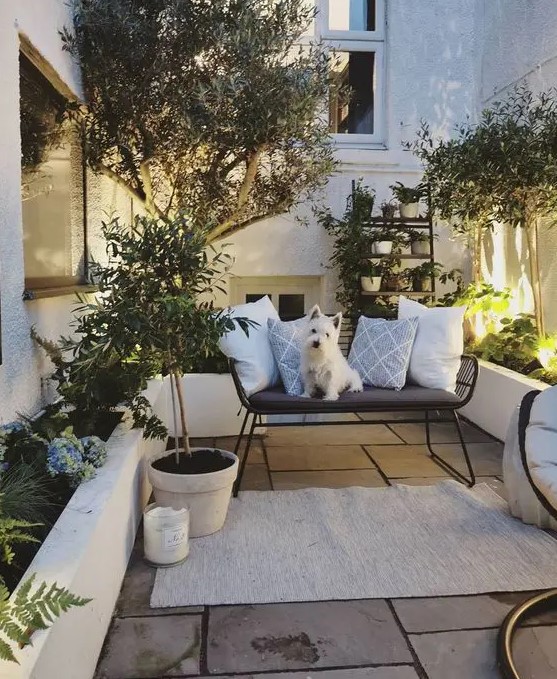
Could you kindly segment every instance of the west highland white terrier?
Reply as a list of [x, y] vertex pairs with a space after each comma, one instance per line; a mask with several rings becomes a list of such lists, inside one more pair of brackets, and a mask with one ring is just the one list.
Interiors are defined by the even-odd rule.
[[302, 348], [301, 367], [302, 379], [304, 386], [303, 398], [315, 396], [317, 392], [322, 392], [324, 400], [336, 401], [342, 391], [359, 392], [363, 391], [362, 381], [357, 371], [349, 366], [338, 345], [342, 318], [342, 313], [337, 314], [331, 318], [322, 314], [319, 306], [315, 305], [308, 314], [307, 335]]

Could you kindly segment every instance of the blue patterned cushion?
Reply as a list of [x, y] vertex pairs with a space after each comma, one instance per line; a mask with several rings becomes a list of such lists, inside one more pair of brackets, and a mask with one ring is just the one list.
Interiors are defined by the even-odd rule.
[[287, 322], [268, 319], [268, 337], [275, 360], [277, 364], [286, 393], [295, 396], [300, 396], [304, 391], [301, 373], [301, 349], [307, 326], [307, 317]]
[[416, 333], [418, 322], [418, 318], [410, 318], [402, 320], [373, 319], [362, 316], [359, 320], [348, 359], [349, 365], [358, 371], [365, 385], [398, 390], [404, 387], [413, 344]]

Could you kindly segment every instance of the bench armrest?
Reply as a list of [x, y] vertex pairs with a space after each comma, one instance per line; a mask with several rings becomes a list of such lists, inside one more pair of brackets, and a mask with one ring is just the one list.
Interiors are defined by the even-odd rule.
[[456, 395], [461, 399], [461, 403], [459, 407], [466, 405], [471, 399], [473, 395], [479, 371], [479, 365], [476, 356], [464, 354], [461, 359], [461, 364], [457, 374], [456, 389]]
[[235, 359], [229, 359], [229, 364], [230, 372], [232, 376], [235, 388], [239, 399], [241, 403], [245, 408], [250, 409], [250, 403], [249, 398], [246, 393], [237, 372]]

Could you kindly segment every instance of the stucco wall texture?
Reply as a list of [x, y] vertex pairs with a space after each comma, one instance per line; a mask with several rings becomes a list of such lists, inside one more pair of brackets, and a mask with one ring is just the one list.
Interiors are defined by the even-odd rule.
[[[2, 351], [3, 359], [0, 368], [0, 423], [11, 420], [17, 413], [33, 414], [53, 395], [50, 386], [44, 378], [52, 372], [50, 362], [31, 340], [30, 330], [33, 325], [41, 335], [54, 339], [71, 331], [70, 325], [76, 300], [72, 295], [24, 302], [22, 296], [24, 288], [23, 241], [21, 206], [20, 138], [19, 121], [19, 33], [24, 34], [77, 96], [81, 94], [79, 74], [62, 46], [58, 31], [70, 22], [69, 8], [64, 0], [28, 0], [21, 2], [14, 0], [0, 3], [0, 108], [0, 296]], [[131, 208], [129, 199], [107, 179], [95, 177], [88, 173], [88, 245], [90, 253], [98, 259], [104, 256], [104, 247], [99, 235], [99, 224], [108, 212], [120, 213], [128, 219]]]
[[[525, 82], [534, 93], [557, 87], [557, 2], [549, 0], [482, 0], [478, 5], [478, 21], [483, 27], [484, 35], [480, 66], [480, 107], [503, 97], [515, 86]], [[518, 290], [517, 311], [532, 312], [533, 300], [531, 292], [529, 264], [524, 234], [509, 227], [499, 227], [494, 234], [486, 239], [486, 254], [483, 266], [485, 277], [499, 287], [507, 285]], [[546, 330], [557, 332], [557, 229], [546, 224], [539, 232], [540, 272]]]
[[[390, 196], [389, 185], [398, 180], [411, 185], [420, 179], [420, 169], [412, 155], [402, 149], [401, 142], [412, 139], [422, 117], [428, 120], [437, 131], [449, 135], [456, 123], [476, 113], [495, 91], [502, 90], [525, 76], [533, 87], [546, 87], [557, 83], [557, 4], [552, 0], [430, 0], [414, 4], [404, 0], [386, 0], [386, 19], [384, 113], [385, 126], [384, 143], [381, 148], [357, 149], [338, 146], [339, 171], [332, 177], [319, 201], [341, 215], [353, 179], [361, 178], [377, 191], [377, 203]], [[62, 48], [58, 30], [69, 23], [69, 8], [64, 0], [8, 0], [0, 3], [0, 159], [0, 298], [1, 302], [3, 363], [0, 367], [0, 422], [9, 420], [18, 412], [35, 412], [48, 396], [41, 380], [50, 370], [48, 362], [32, 344], [28, 331], [34, 323], [43, 335], [53, 338], [68, 332], [73, 300], [70, 296], [23, 303], [23, 258], [21, 221], [18, 58], [19, 32], [23, 33], [77, 95], [81, 93], [79, 74]], [[294, 213], [256, 224], [229, 239], [236, 259], [232, 274], [239, 276], [318, 275], [322, 277], [322, 303], [327, 312], [337, 309], [333, 294], [337, 283], [334, 273], [327, 267], [332, 245], [323, 229], [316, 224], [307, 205], [299, 207], [298, 214], [308, 217], [308, 226], [299, 225]], [[134, 209], [127, 197], [107, 180], [88, 176], [88, 249], [98, 259], [105, 254], [99, 234], [100, 221], [113, 211], [128, 220]], [[448, 268], [468, 268], [467, 249], [442, 225], [437, 226], [436, 258]], [[553, 270], [557, 244], [552, 235], [542, 260], [546, 300], [557, 292], [557, 275]], [[518, 275], [512, 270], [504, 280], [514, 280]], [[557, 311], [550, 322], [557, 327]]]

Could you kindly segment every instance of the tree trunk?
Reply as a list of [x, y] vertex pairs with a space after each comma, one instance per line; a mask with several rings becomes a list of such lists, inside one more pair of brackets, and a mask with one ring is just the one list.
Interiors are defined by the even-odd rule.
[[181, 427], [182, 427], [182, 443], [185, 454], [190, 457], [191, 455], [191, 451], [188, 432], [186, 423], [185, 404], [181, 380], [182, 376], [178, 370], [174, 370], [172, 373], [178, 398]]
[[538, 254], [538, 217], [534, 214], [528, 212], [525, 222], [525, 227], [527, 238], [530, 266], [530, 273], [534, 304], [534, 311], [538, 335], [542, 338], [545, 334], [542, 293], [541, 291], [540, 272]]
[[475, 222], [473, 252], [473, 281], [477, 288], [482, 280], [482, 274], [481, 263], [483, 240], [483, 223], [479, 222]]

